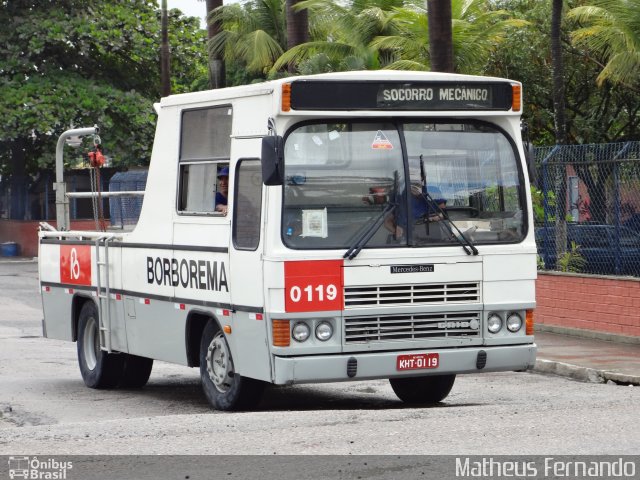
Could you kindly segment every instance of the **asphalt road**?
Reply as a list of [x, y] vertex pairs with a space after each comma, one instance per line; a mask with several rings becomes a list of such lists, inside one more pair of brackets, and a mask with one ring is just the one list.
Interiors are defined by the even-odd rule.
[[225, 413], [211, 411], [199, 387], [198, 371], [156, 361], [149, 384], [142, 390], [94, 390], [84, 387], [77, 365], [75, 344], [41, 338], [41, 315], [36, 263], [4, 263], [0, 263], [0, 455], [141, 454], [332, 454], [343, 455], [450, 454], [459, 455], [538, 454], [637, 454], [640, 450], [640, 387], [581, 383], [564, 378], [528, 373], [507, 373], [459, 376], [449, 397], [437, 408], [408, 408], [396, 398], [387, 381], [379, 381], [269, 388], [257, 411]]

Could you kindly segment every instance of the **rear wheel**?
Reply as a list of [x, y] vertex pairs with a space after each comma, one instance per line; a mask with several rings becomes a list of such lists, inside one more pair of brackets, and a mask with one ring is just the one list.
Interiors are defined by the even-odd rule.
[[405, 403], [426, 405], [438, 403], [448, 396], [453, 386], [456, 375], [439, 375], [437, 376], [411, 377], [405, 378], [395, 378], [389, 380], [392, 388], [398, 397]]
[[95, 303], [87, 300], [83, 306], [79, 315], [77, 350], [79, 366], [85, 385], [91, 388], [113, 388], [117, 386], [121, 379], [123, 371], [124, 361], [123, 355], [105, 352], [100, 349], [99, 334], [99, 322], [97, 309]]
[[119, 385], [124, 388], [141, 388], [147, 383], [151, 373], [153, 365], [153, 359], [138, 356], [129, 354], [121, 354], [124, 358], [124, 363], [122, 377]]
[[235, 372], [230, 350], [224, 335], [215, 322], [210, 320], [203, 331], [200, 348], [200, 369], [202, 386], [206, 397], [213, 408], [219, 410], [234, 410], [249, 409], [259, 403], [264, 387], [264, 382], [241, 376]]

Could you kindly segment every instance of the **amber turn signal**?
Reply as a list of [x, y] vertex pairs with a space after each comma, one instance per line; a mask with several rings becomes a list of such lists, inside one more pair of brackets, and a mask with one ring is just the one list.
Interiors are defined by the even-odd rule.
[[512, 111], [520, 111], [521, 109], [521, 86], [519, 85], [512, 85]]
[[283, 83], [282, 86], [282, 98], [281, 107], [283, 112], [289, 112], [291, 108], [291, 83]]
[[290, 320], [273, 320], [272, 323], [273, 345], [280, 347], [288, 347], [290, 344], [290, 340], [291, 336], [290, 331]]
[[534, 335], [534, 310], [532, 309], [528, 309], [530, 310], [526, 310], [526, 335]]

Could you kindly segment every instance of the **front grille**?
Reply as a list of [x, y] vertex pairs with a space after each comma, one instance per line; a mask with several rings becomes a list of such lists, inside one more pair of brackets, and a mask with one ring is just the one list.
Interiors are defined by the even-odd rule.
[[387, 341], [438, 338], [457, 337], [480, 337], [480, 312], [459, 312], [457, 313], [447, 313], [404, 315], [345, 317], [345, 343], [363, 343], [375, 341]]
[[465, 283], [452, 283], [401, 285], [345, 287], [344, 291], [345, 309], [375, 306], [386, 306], [428, 304], [469, 303], [480, 301], [480, 288], [478, 282], [469, 282]]

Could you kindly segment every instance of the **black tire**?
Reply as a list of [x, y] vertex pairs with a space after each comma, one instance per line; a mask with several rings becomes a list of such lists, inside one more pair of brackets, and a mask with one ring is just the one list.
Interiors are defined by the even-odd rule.
[[454, 373], [453, 375], [446, 375], [415, 377], [389, 379], [392, 388], [395, 393], [403, 402], [411, 404], [429, 405], [440, 402], [448, 396], [453, 386], [456, 376]]
[[202, 388], [209, 403], [215, 410], [245, 410], [256, 406], [260, 401], [265, 384], [257, 380], [241, 376], [234, 371], [233, 362], [227, 342], [223, 333], [215, 321], [210, 320], [205, 327], [201, 338], [200, 351], [200, 369]]
[[123, 372], [120, 383], [120, 387], [127, 388], [141, 388], [147, 383], [151, 373], [153, 365], [153, 359], [138, 356], [129, 354], [121, 354], [124, 358]]
[[85, 385], [91, 388], [101, 389], [114, 388], [119, 384], [122, 376], [124, 359], [123, 355], [114, 353], [108, 353], [101, 350], [99, 344], [99, 324], [97, 308], [93, 301], [86, 301], [82, 307], [79, 318], [77, 348], [79, 366]]

